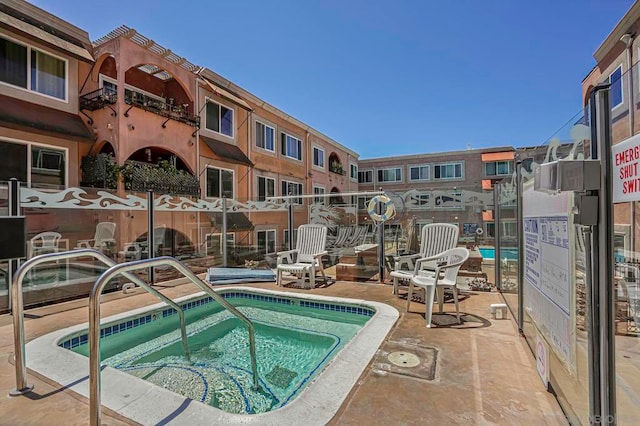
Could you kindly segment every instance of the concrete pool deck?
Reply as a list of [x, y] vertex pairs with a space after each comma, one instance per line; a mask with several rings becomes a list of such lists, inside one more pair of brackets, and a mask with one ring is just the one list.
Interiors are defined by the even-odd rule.
[[[462, 326], [454, 325], [426, 329], [423, 304], [413, 303], [411, 313], [404, 312], [406, 300], [392, 295], [390, 285], [338, 282], [326, 287], [309, 290], [284, 289], [293, 292], [370, 300], [389, 304], [400, 310], [400, 318], [332, 420], [332, 424], [503, 424], [568, 424], [554, 396], [546, 391], [536, 373], [534, 360], [523, 339], [519, 336], [512, 320], [489, 320], [489, 305], [503, 300], [496, 293], [473, 293], [461, 303], [460, 308], [468, 320]], [[61, 423], [69, 425], [83, 425], [88, 423], [88, 400], [58, 385], [29, 374], [29, 383], [35, 384], [35, 390], [29, 395], [13, 398], [6, 396], [15, 386], [15, 369], [9, 362], [13, 352], [13, 331], [11, 315], [1, 315], [0, 323], [0, 424], [23, 425], [39, 425]], [[86, 322], [88, 317], [87, 298], [74, 301], [28, 310], [25, 321], [27, 341], [58, 329]], [[401, 371], [390, 367], [384, 354], [399, 347], [420, 356], [428, 350], [435, 354], [432, 380], [422, 378], [408, 369]], [[104, 296], [102, 306], [103, 317], [158, 303], [156, 299], [139, 289], [133, 294], [112, 293]], [[161, 290], [167, 296], [174, 298], [197, 292], [193, 285], [179, 285]], [[103, 423], [112, 425], [135, 424], [104, 409]], [[249, 285], [274, 290], [283, 290], [272, 283]], [[437, 320], [447, 325], [451, 316], [445, 315]], [[451, 312], [454, 307], [446, 303], [445, 310]]]

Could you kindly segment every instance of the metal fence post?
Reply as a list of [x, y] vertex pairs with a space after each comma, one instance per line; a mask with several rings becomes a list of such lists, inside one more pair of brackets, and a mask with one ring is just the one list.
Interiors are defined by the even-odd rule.
[[[13, 217], [20, 216], [20, 182], [15, 178], [11, 178], [9, 182], [8, 207], [8, 216]], [[16, 271], [18, 269], [20, 260], [16, 259], [12, 259], [8, 261], [8, 301], [10, 309], [12, 305], [11, 301], [12, 295], [11, 288], [11, 284]], [[21, 242], [26, 245], [26, 241]]]
[[[150, 259], [156, 256], [154, 250], [155, 246], [154, 235], [154, 194], [153, 190], [147, 190], [147, 203], [148, 223], [147, 242], [147, 246], [148, 258]], [[149, 281], [151, 285], [155, 284], [154, 267], [149, 267], [148, 271]]]
[[501, 288], [501, 278], [500, 261], [501, 257], [500, 248], [500, 209], [499, 200], [500, 184], [496, 183], [494, 187], [494, 256], [494, 276], [496, 288], [500, 290]]
[[[293, 199], [289, 197], [288, 202], [288, 240], [289, 248], [288, 246], [289, 251], [294, 249], [293, 242], [294, 240], [293, 235], [294, 219], [293, 210], [294, 212], [293, 203]], [[292, 192], [290, 191], [288, 195], [291, 196]]]
[[594, 297], [597, 293], [599, 308], [594, 312], [595, 316], [599, 314], [600, 345], [600, 361], [599, 359], [601, 408], [600, 419], [602, 424], [615, 424], [616, 406], [615, 349], [615, 301], [613, 283], [613, 241], [614, 231], [613, 222], [611, 164], [611, 139], [609, 90], [610, 85], [608, 83], [594, 87], [591, 98], [595, 104], [596, 115], [592, 120], [595, 124], [595, 137], [591, 142], [592, 159], [596, 158], [600, 161], [601, 169], [601, 175], [599, 197], [598, 225], [593, 230], [593, 250], [597, 257], [593, 262], [594, 273], [593, 277]]
[[517, 309], [518, 315], [518, 319], [517, 323], [519, 332], [523, 334], [524, 297], [523, 291], [524, 289], [525, 268], [524, 243], [523, 192], [522, 165], [522, 161], [518, 160], [516, 164], [516, 175], [517, 229], [517, 243], [518, 265], [518, 304]]
[[224, 195], [222, 198], [222, 243], [221, 241], [222, 247], [222, 266], [227, 268], [227, 199]]
[[[385, 273], [385, 238], [384, 234], [385, 230], [384, 227], [384, 223], [385, 222], [381, 221], [377, 223], [379, 235], [378, 236], [378, 250], [379, 272], [379, 282], [380, 284], [384, 283]], [[381, 217], [383, 214], [383, 204], [379, 202], [376, 207], [378, 211], [377, 212]], [[382, 191], [382, 188], [379, 190]]]

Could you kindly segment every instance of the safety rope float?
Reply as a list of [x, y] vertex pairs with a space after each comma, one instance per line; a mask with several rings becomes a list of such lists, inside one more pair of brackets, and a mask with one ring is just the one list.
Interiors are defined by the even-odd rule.
[[[369, 202], [367, 206], [368, 213], [371, 218], [374, 222], [385, 222], [395, 217], [396, 213], [395, 205], [393, 203], [390, 198], [385, 195], [377, 195], [372, 198]], [[382, 210], [385, 212], [381, 214], [378, 213], [378, 203], [382, 203]]]

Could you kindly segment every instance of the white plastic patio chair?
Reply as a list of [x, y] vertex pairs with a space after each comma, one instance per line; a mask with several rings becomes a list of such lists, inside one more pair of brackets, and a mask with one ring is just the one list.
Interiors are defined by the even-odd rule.
[[[323, 225], [306, 224], [299, 227], [297, 232], [296, 247], [295, 249], [277, 253], [277, 274], [276, 281], [277, 285], [282, 285], [283, 273], [286, 272], [295, 276], [299, 280], [302, 287], [308, 288], [314, 288], [316, 272], [319, 271], [324, 278], [326, 278], [323, 267], [321, 258], [328, 253], [325, 249], [326, 243], [327, 227]], [[304, 283], [308, 280], [308, 287]]]
[[104, 250], [109, 243], [115, 245], [115, 234], [116, 224], [112, 222], [101, 222], [96, 225], [95, 235], [92, 239], [80, 240], [77, 241], [76, 248], [93, 248], [99, 250]]
[[29, 258], [42, 254], [49, 253], [56, 253], [59, 249], [58, 245], [61, 238], [61, 234], [57, 232], [43, 232], [34, 236], [30, 241]]
[[[421, 233], [421, 241], [420, 252], [416, 254], [399, 256], [395, 258], [395, 270], [390, 275], [393, 279], [393, 294], [397, 294], [400, 281], [408, 282], [415, 275], [433, 275], [436, 267], [435, 261], [424, 261], [425, 258], [430, 258], [438, 255], [448, 250], [456, 247], [458, 241], [459, 229], [457, 225], [444, 223], [434, 223], [423, 226]], [[424, 259], [419, 264], [418, 259]]]
[[409, 286], [409, 290], [407, 298], [407, 313], [409, 310], [414, 286], [420, 287], [425, 290], [426, 326], [430, 328], [432, 315], [432, 307], [434, 300], [435, 291], [438, 291], [439, 313], [443, 313], [444, 294], [444, 290], [448, 288], [452, 289], [458, 323], [461, 323], [458, 298], [457, 283], [457, 277], [460, 267], [469, 258], [469, 250], [462, 247], [458, 247], [449, 250], [436, 256], [429, 258], [420, 259], [417, 263], [429, 262], [436, 261], [437, 265], [433, 276], [416, 275], [411, 278]]

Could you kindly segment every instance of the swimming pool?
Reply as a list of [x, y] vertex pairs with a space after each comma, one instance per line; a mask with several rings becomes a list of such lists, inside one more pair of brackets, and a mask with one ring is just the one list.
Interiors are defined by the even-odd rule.
[[[495, 260], [495, 248], [491, 247], [480, 247], [479, 250], [484, 260]], [[500, 251], [501, 257], [502, 259], [513, 260], [517, 260], [517, 249], [512, 249], [502, 248]]]
[[[179, 301], [185, 311], [191, 362], [183, 357], [176, 312], [164, 304], [103, 320], [101, 328], [101, 363], [107, 366], [103, 371], [102, 401], [104, 405], [138, 422], [145, 424], [176, 420], [208, 424], [220, 422], [241, 423], [251, 421], [298, 424], [303, 415], [306, 423], [325, 423], [331, 419], [398, 317], [398, 312], [390, 306], [373, 302], [315, 296], [298, 297], [291, 294], [258, 289], [234, 288], [218, 292], [253, 321], [256, 329], [256, 351], [261, 390], [252, 390], [246, 327], [204, 294]], [[87, 374], [87, 324], [42, 336], [27, 345], [28, 366], [62, 384], [72, 383]], [[79, 383], [71, 386], [77, 393], [88, 394], [87, 386]], [[309, 418], [309, 407], [314, 407], [313, 418]]]

